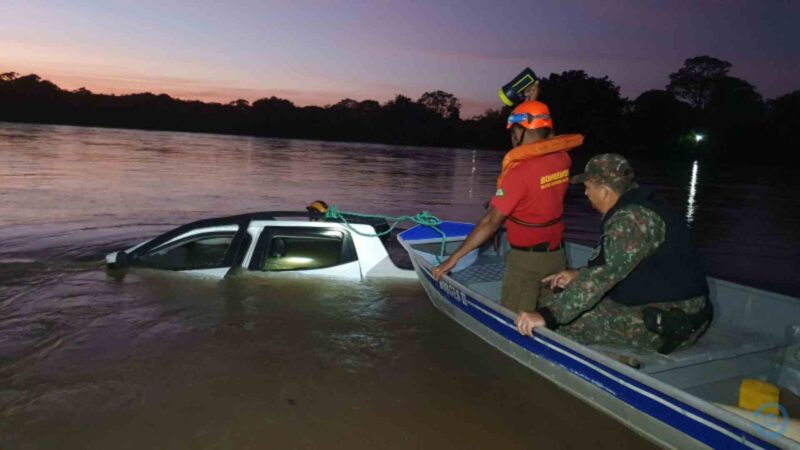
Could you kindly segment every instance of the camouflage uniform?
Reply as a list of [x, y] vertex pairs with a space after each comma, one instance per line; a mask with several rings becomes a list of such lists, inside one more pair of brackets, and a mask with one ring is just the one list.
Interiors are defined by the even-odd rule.
[[[662, 341], [661, 337], [645, 328], [642, 311], [649, 306], [663, 307], [663, 303], [638, 306], [624, 306], [603, 295], [630, 274], [642, 260], [652, 254], [665, 240], [665, 223], [658, 214], [640, 205], [632, 204], [617, 210], [605, 223], [602, 237], [605, 255], [605, 264], [581, 269], [578, 275], [564, 291], [550, 298], [545, 307], [559, 325], [557, 329], [559, 333], [584, 344], [621, 344], [644, 350], [658, 349]], [[602, 182], [621, 192], [637, 186], [632, 181], [632, 171], [628, 180], [608, 176], [617, 173], [609, 164], [618, 164], [617, 155], [602, 155], [594, 159], [603, 175]], [[669, 307], [681, 308], [687, 313], [695, 313], [701, 310], [705, 303], [705, 295], [669, 303]], [[587, 173], [576, 181], [581, 182], [592, 176], [587, 163]], [[694, 337], [683, 343], [682, 347], [691, 344], [698, 333]]]
[[[661, 343], [661, 338], [645, 328], [641, 312], [648, 306], [658, 306], [658, 304], [638, 306], [624, 306], [603, 295], [631, 272], [641, 260], [653, 253], [664, 240], [664, 223], [654, 212], [637, 205], [632, 205], [616, 212], [606, 224], [603, 235], [606, 263], [600, 266], [581, 269], [577, 278], [562, 292], [552, 297], [547, 306], [560, 325], [558, 333], [585, 344], [601, 343], [629, 345], [641, 349], [656, 349]], [[706, 299], [702, 296], [671, 303], [670, 307], [680, 308], [689, 313], [701, 311]]]

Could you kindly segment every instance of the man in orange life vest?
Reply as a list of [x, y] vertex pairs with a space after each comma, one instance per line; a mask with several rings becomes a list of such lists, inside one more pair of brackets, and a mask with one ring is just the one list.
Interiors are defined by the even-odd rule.
[[[511, 249], [506, 257], [507, 266], [502, 288], [502, 305], [514, 312], [526, 311], [536, 309], [540, 296], [548, 296], [553, 294], [546, 286], [540, 284], [541, 278], [566, 268], [566, 258], [562, 243], [564, 228], [562, 220], [563, 204], [568, 185], [571, 158], [566, 151], [558, 151], [523, 160], [510, 169], [502, 179], [486, 213], [460, 247], [446, 260], [432, 270], [432, 276], [437, 280], [455, 266], [461, 258], [493, 236], [505, 221], [507, 229], [507, 236]], [[548, 107], [544, 103], [528, 100], [517, 106], [509, 117], [507, 126], [511, 131], [512, 147], [538, 142], [554, 137], [553, 126]]]

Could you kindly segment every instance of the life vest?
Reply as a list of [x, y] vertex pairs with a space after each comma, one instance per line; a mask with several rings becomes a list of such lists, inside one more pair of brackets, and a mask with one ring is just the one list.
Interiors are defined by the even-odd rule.
[[[700, 256], [692, 243], [690, 231], [681, 217], [670, 208], [654, 200], [652, 188], [639, 188], [628, 190], [605, 215], [603, 222], [604, 226], [616, 212], [628, 205], [639, 205], [656, 213], [665, 223], [665, 240], [659, 246], [656, 251], [642, 260], [631, 273], [607, 292], [606, 296], [616, 303], [627, 306], [639, 306], [651, 303], [661, 303], [679, 301], [708, 294], [708, 287]], [[605, 249], [602, 236], [596, 253], [588, 262], [588, 267], [595, 267], [605, 264]]]
[[557, 136], [543, 140], [518, 146], [509, 151], [505, 156], [502, 163], [502, 169], [497, 181], [497, 187], [499, 188], [503, 179], [511, 169], [515, 167], [525, 160], [547, 154], [559, 151], [569, 151], [581, 145], [584, 140], [584, 136], [580, 134], [567, 134]]

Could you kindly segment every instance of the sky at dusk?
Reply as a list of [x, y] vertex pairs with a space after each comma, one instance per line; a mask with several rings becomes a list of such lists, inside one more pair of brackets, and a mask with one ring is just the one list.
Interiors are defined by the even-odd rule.
[[609, 76], [629, 99], [648, 89], [665, 88], [669, 74], [681, 67], [685, 58], [707, 54], [733, 63], [731, 74], [751, 82], [768, 99], [800, 88], [800, 0], [599, 1], [400, 1], [246, 0], [226, 2], [205, 0], [177, 1], [0, 0], [0, 72], [35, 73], [69, 90], [84, 87], [98, 93], [164, 92], [178, 98], [225, 102], [241, 98], [249, 100], [275, 95], [302, 105], [335, 103], [344, 98], [388, 100], [401, 93], [415, 99], [425, 92], [439, 89], [455, 94], [464, 104], [462, 116], [467, 117], [501, 105], [495, 92], [527, 65], [541, 76], [579, 68], [596, 77]]

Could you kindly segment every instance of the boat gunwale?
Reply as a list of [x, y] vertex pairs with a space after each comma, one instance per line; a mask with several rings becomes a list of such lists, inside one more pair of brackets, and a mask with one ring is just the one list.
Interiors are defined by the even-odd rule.
[[[690, 418], [700, 424], [752, 448], [781, 445], [790, 448], [798, 445], [795, 441], [777, 433], [768, 440], [754, 433], [755, 427], [760, 425], [657, 379], [650, 375], [623, 364], [593, 349], [566, 338], [549, 329], [539, 329], [534, 334], [533, 340], [537, 341], [537, 334], [541, 344], [550, 347], [546, 341], [551, 341], [585, 360], [579, 363], [591, 368], [592, 362], [602, 365], [600, 372], [604, 369], [612, 371], [611, 376], [605, 375], [613, 380], [613, 372], [641, 385], [647, 393], [646, 397], [658, 396], [664, 406], [688, 416], [691, 412], [682, 406], [691, 408], [721, 423], [710, 427], [702, 417]], [[442, 276], [448, 283], [492, 311], [501, 315], [513, 323], [515, 316], [511, 311], [477, 291], [470, 289], [454, 279], [448, 273]], [[401, 242], [422, 272], [419, 281], [428, 283], [435, 288], [431, 273], [432, 266], [410, 246], [416, 243], [423, 243], [424, 240], [406, 241], [401, 238]], [[576, 375], [562, 365], [533, 352], [521, 345], [516, 345], [526, 353], [560, 367], [571, 375]], [[642, 413], [654, 418], [672, 427], [672, 425], [658, 417], [642, 411]], [[463, 237], [448, 237], [447, 241], [463, 240]], [[618, 398], [614, 393], [605, 388], [600, 388]], [[738, 287], [737, 283], [718, 281]], [[620, 400], [640, 411], [625, 400]], [[746, 434], [750, 438], [743, 438], [742, 433]], [[579, 244], [569, 243], [581, 247], [586, 247]], [[590, 381], [578, 376], [585, 381]]]

